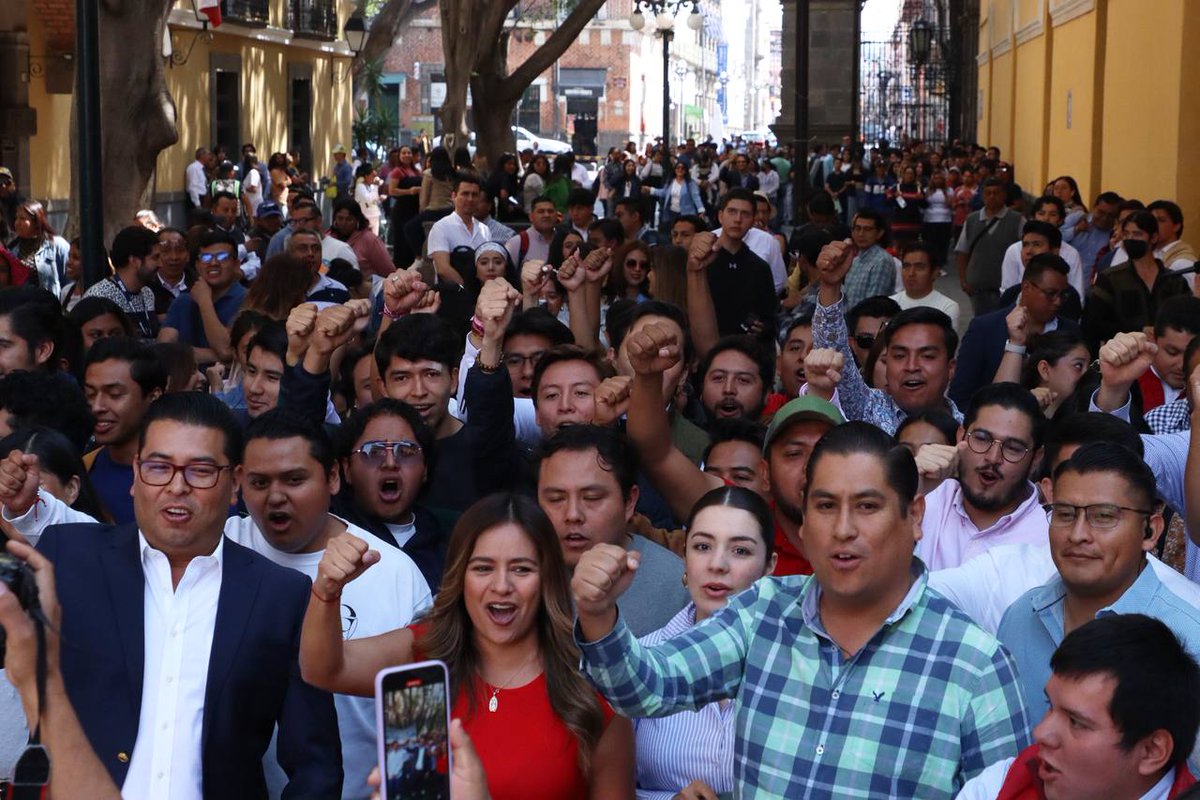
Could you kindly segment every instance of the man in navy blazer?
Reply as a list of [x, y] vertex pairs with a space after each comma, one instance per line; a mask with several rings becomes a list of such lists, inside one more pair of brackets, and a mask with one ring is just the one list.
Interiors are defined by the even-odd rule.
[[301, 681], [297, 651], [310, 585], [306, 576], [279, 566], [223, 537], [223, 525], [237, 488], [232, 469], [240, 462], [242, 434], [230, 410], [210, 395], [189, 392], [164, 396], [149, 409], [140, 438], [133, 490], [136, 524], [118, 527], [82, 524], [49, 527], [37, 547], [54, 564], [62, 615], [62, 673], [67, 692], [92, 746], [127, 799], [266, 798], [262, 761], [277, 725], [277, 759], [290, 779], [283, 798], [337, 798], [342, 786], [341, 747], [332, 696]]
[[[1017, 303], [974, 318], [968, 327], [959, 349], [956, 368], [948, 393], [957, 406], [966, 410], [975, 391], [992, 382], [1006, 348], [1023, 354], [1028, 337], [1053, 330], [1079, 331], [1079, 323], [1058, 315], [1065, 293], [1068, 289], [1068, 264], [1059, 256], [1048, 252], [1031, 257], [1023, 275]], [[1020, 342], [1011, 341], [1008, 318], [1018, 304], [1025, 310]]]

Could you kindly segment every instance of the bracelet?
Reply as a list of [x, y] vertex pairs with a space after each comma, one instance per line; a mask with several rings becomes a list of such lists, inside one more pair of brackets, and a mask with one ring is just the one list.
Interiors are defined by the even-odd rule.
[[1004, 347], [1005, 352], [1017, 354], [1022, 356], [1026, 354], [1027, 350], [1026, 346], [1013, 343], [1011, 340], [1006, 340]]
[[487, 365], [482, 362], [480, 355], [477, 354], [475, 362], [475, 366], [482, 372], [489, 375], [497, 372], [503, 363], [503, 355], [501, 355], [501, 360], [494, 365]]
[[394, 312], [387, 307], [386, 302], [383, 306], [383, 315], [389, 319], [395, 321], [407, 315], [410, 312], [402, 311]]
[[477, 316], [473, 315], [471, 319], [471, 331], [481, 337], [483, 337], [485, 330], [482, 320]]
[[330, 598], [322, 597], [315, 589], [315, 585], [311, 585], [311, 593], [315, 598], [324, 603], [333, 603], [340, 600], [340, 592], [336, 595]]

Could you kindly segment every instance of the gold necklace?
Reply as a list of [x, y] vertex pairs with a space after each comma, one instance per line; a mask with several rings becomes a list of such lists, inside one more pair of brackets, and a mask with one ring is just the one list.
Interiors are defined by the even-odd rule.
[[507, 684], [511, 684], [538, 656], [536, 649], [532, 657], [523, 663], [519, 669], [511, 675], [504, 685], [500, 686], [494, 686], [485, 681], [485, 684], [492, 694], [488, 702], [488, 711], [491, 713], [496, 713], [498, 709], [498, 695], [501, 690], [512, 688]]

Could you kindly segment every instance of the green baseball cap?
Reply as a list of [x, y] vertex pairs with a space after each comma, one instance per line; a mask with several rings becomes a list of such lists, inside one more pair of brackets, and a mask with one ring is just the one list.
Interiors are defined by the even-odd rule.
[[777, 411], [771, 420], [764, 439], [763, 452], [765, 456], [772, 443], [785, 428], [794, 422], [809, 420], [828, 423], [832, 426], [843, 424], [846, 420], [838, 408], [828, 401], [812, 395], [803, 395], [788, 402]]

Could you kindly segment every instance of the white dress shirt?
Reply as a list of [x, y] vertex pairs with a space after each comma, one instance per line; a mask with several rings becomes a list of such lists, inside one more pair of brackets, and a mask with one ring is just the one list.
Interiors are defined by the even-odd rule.
[[[1046, 583], [1058, 573], [1048, 545], [1017, 544], [994, 547], [956, 567], [932, 571], [929, 575], [929, 586], [961, 609], [978, 625], [994, 635], [997, 631], [1003, 615], [1010, 605], [1027, 592]], [[1148, 563], [1164, 586], [1192, 607], [1200, 609], [1200, 586], [1173, 569], [1152, 554], [1148, 554]]]
[[[1017, 241], [1008, 247], [1003, 258], [1000, 291], [1003, 292], [1012, 286], [1019, 284], [1022, 280], [1024, 272], [1024, 267], [1021, 261], [1021, 242]], [[1082, 302], [1086, 295], [1086, 288], [1084, 284], [1084, 276], [1081, 257], [1077, 249], [1063, 241], [1058, 254], [1068, 265], [1068, 282], [1079, 294]]]
[[139, 530], [141, 561], [144, 574], [144, 672], [138, 732], [121, 795], [128, 800], [202, 800], [201, 743], [207, 679], [222, 579], [223, 537], [211, 555], [192, 558], [177, 586], [172, 585], [171, 567], [165, 554], [152, 548]]
[[200, 197], [207, 193], [207, 180], [204, 165], [199, 161], [192, 161], [186, 169], [186, 190], [193, 205], [200, 206]]

